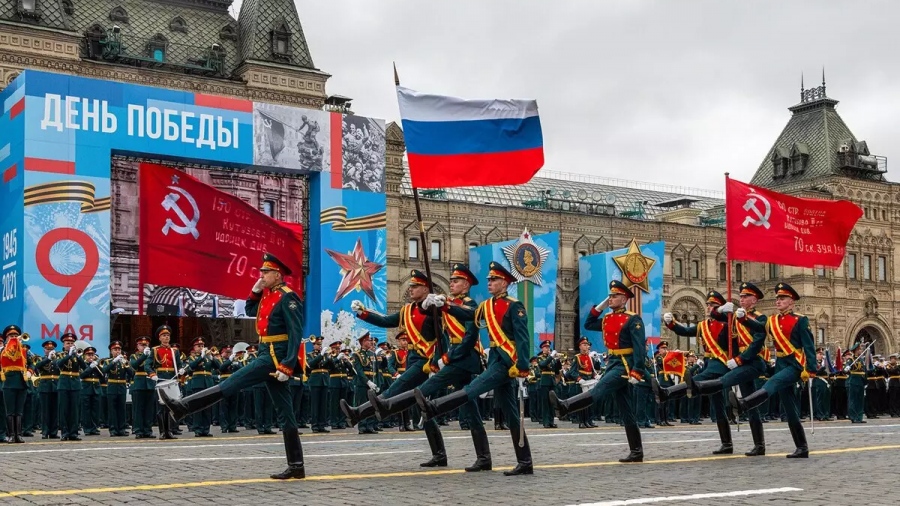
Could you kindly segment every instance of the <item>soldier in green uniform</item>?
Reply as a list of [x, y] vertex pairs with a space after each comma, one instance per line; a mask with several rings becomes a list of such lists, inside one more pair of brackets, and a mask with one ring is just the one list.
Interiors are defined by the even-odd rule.
[[346, 422], [340, 408], [340, 401], [345, 397], [344, 386], [345, 374], [341, 350], [341, 341], [334, 341], [329, 345], [324, 364], [329, 370], [328, 395], [328, 413], [329, 425], [334, 429], [341, 429], [346, 428]]
[[102, 376], [102, 371], [100, 368], [100, 360], [97, 355], [95, 347], [90, 346], [85, 348], [82, 357], [86, 365], [80, 375], [82, 386], [80, 394], [81, 410], [81, 419], [82, 427], [86, 436], [100, 435], [99, 426], [100, 404], [100, 383]]
[[313, 336], [313, 351], [308, 361], [310, 372], [308, 384], [310, 388], [310, 409], [311, 425], [313, 433], [329, 433], [327, 411], [327, 403], [330, 369], [327, 365], [329, 350], [323, 347], [323, 336]]
[[179, 400], [172, 399], [165, 394], [160, 397], [177, 419], [207, 408], [222, 400], [226, 396], [234, 394], [244, 387], [264, 382], [275, 407], [285, 415], [282, 432], [288, 466], [284, 472], [272, 475], [273, 479], [300, 479], [305, 477], [303, 455], [296, 422], [291, 404], [288, 380], [296, 374], [295, 369], [299, 364], [298, 353], [303, 340], [303, 306], [299, 296], [284, 283], [284, 277], [291, 275], [291, 270], [273, 255], [265, 253], [260, 271], [260, 278], [254, 286], [246, 304], [247, 315], [256, 317], [256, 330], [260, 337], [261, 348], [258, 358], [240, 369], [227, 379], [219, 384]]
[[[655, 356], [655, 365], [656, 377], [659, 383], [659, 388], [667, 388], [675, 385], [674, 375], [668, 374], [664, 371], [664, 366], [663, 362], [668, 352], [668, 342], [662, 339], [657, 348]], [[675, 404], [675, 400], [669, 400], [666, 402], [659, 402], [657, 406], [657, 423], [662, 426], [672, 426], [669, 420], [674, 420]]]
[[738, 400], [732, 391], [729, 396], [732, 405], [739, 407], [742, 412], [756, 406], [768, 398], [774, 392], [779, 392], [787, 417], [788, 425], [797, 449], [787, 458], [808, 458], [808, 448], [804, 429], [800, 421], [798, 403], [794, 388], [798, 381], [807, 381], [816, 376], [814, 342], [807, 316], [793, 313], [795, 302], [801, 297], [789, 284], [781, 282], [775, 287], [777, 315], [769, 316], [765, 324], [760, 322], [742, 308], [734, 312], [738, 322], [754, 333], [764, 331], [774, 339], [777, 353], [776, 373], [763, 388]]
[[[700, 416], [701, 404], [702, 398], [698, 396], [684, 397], [681, 400], [682, 423], [688, 423], [692, 425], [701, 425]], [[701, 372], [701, 367], [697, 362], [697, 355], [691, 350], [687, 355], [687, 359], [685, 377], [689, 375], [693, 377]]]
[[[177, 374], [184, 368], [181, 358], [181, 354], [178, 349], [170, 345], [171, 337], [171, 328], [167, 325], [162, 325], [156, 329], [156, 335], [161, 345], [153, 347], [150, 356], [144, 363], [145, 371], [149, 380], [156, 382], [175, 379]], [[157, 412], [157, 420], [160, 433], [160, 439], [176, 439], [176, 431], [177, 425], [164, 407], [160, 406]]]
[[889, 413], [892, 418], [900, 416], [900, 363], [898, 363], [898, 354], [894, 353], [889, 356], [889, 361], [885, 366], [885, 371], [887, 375], [888, 385], [888, 403]]
[[27, 382], [33, 373], [31, 369], [29, 352], [24, 346], [21, 336], [21, 329], [15, 325], [9, 325], [3, 331], [4, 344], [0, 350], [0, 373], [3, 377], [3, 401], [5, 405], [8, 443], [24, 443], [23, 436], [23, 424], [25, 403], [27, 391]]
[[86, 366], [85, 362], [77, 352], [75, 345], [76, 337], [74, 333], [65, 333], [60, 337], [63, 344], [63, 355], [56, 360], [57, 368], [61, 371], [57, 387], [59, 406], [59, 418], [62, 440], [77, 441], [82, 439], [78, 437], [79, 427], [80, 393], [82, 389], [80, 376], [81, 372]]
[[23, 346], [26, 350], [28, 358], [28, 372], [26, 382], [26, 398], [24, 408], [22, 426], [22, 435], [25, 437], [33, 437], [35, 426], [35, 411], [39, 406], [38, 387], [40, 379], [35, 366], [40, 361], [40, 357], [33, 353], [28, 343], [24, 343]]
[[127, 383], [132, 370], [129, 362], [121, 353], [121, 342], [115, 340], [109, 344], [110, 357], [102, 362], [102, 373], [107, 379], [107, 400], [108, 426], [111, 437], [124, 437], [130, 435], [126, 430], [126, 405]]
[[377, 392], [379, 390], [375, 382], [378, 371], [376, 357], [373, 351], [373, 342], [369, 332], [365, 332], [357, 338], [359, 345], [359, 350], [353, 353], [350, 358], [355, 373], [353, 382], [354, 400], [355, 407], [352, 411], [346, 401], [341, 401], [341, 409], [347, 417], [349, 426], [358, 425], [358, 434], [375, 434], [377, 422], [372, 409], [360, 409], [360, 407], [368, 402], [367, 395], [367, 390], [371, 388]]
[[561, 362], [557, 359], [558, 353], [555, 349], [551, 351], [553, 340], [545, 340], [540, 343], [541, 352], [538, 358], [538, 367], [540, 374], [538, 381], [537, 399], [540, 407], [541, 421], [544, 428], [557, 428], [555, 421], [555, 413], [551, 408], [549, 402], [549, 392], [555, 388], [555, 377], [559, 372], [561, 368]]
[[[188, 367], [191, 372], [191, 376], [187, 388], [189, 394], [193, 395], [213, 386], [212, 370], [217, 367], [208, 350], [202, 337], [196, 337], [192, 342], [192, 351], [188, 361]], [[212, 437], [210, 430], [212, 414], [212, 407], [195, 412], [193, 416], [191, 429], [197, 437]]]
[[41, 401], [41, 423], [42, 439], [59, 439], [58, 401], [57, 386], [59, 378], [59, 369], [55, 364], [56, 352], [56, 342], [52, 340], [45, 340], [42, 345], [45, 355], [34, 367], [41, 378], [38, 388]]
[[[459, 391], [471, 382], [473, 377], [481, 371], [481, 347], [478, 328], [474, 323], [476, 303], [469, 295], [470, 287], [478, 284], [477, 279], [465, 264], [453, 264], [450, 280], [450, 298], [442, 295], [426, 296], [421, 308], [428, 310], [433, 306], [440, 309], [443, 328], [441, 350], [446, 350], [430, 368], [438, 371], [418, 387], [418, 391], [427, 398], [431, 398], [447, 387], [453, 387], [454, 391]], [[476, 463], [465, 469], [468, 473], [493, 469], [489, 444], [476, 400], [472, 400], [459, 407], [460, 426], [465, 425], [471, 434], [476, 452]], [[391, 397], [375, 396], [370, 390], [369, 400], [376, 409], [376, 416], [382, 418], [391, 414], [404, 411], [415, 403], [415, 391], [407, 391]], [[430, 432], [434, 421], [428, 419], [426, 426]], [[442, 450], [434, 445], [432, 453]], [[403, 333], [403, 342], [409, 336]]]
[[[395, 337], [399, 347], [393, 352], [391, 368], [395, 371], [395, 379], [406, 371], [407, 358], [409, 353], [409, 343], [407, 333], [401, 329]], [[400, 411], [400, 419], [399, 423], [401, 432], [411, 432], [416, 430], [411, 423], [411, 419], [418, 410], [416, 406], [411, 409]]]
[[156, 412], [156, 401], [154, 393], [155, 388], [152, 382], [148, 378], [144, 362], [151, 361], [150, 339], [146, 336], [142, 336], [137, 339], [136, 346], [136, 351], [131, 357], [129, 361], [130, 366], [134, 373], [133, 381], [130, 388], [132, 400], [133, 422], [133, 430], [136, 439], [145, 439], [154, 438], [152, 427], [152, 422]]
[[[220, 422], [220, 426], [222, 433], [238, 433], [237, 424], [239, 412], [239, 402], [240, 394], [236, 393], [230, 395], [224, 396], [221, 404], [222, 408]], [[236, 351], [230, 347], [225, 347], [222, 351], [222, 355], [224, 359], [219, 367], [220, 372], [219, 374], [220, 384], [229, 378], [243, 366], [242, 359], [244, 352], [240, 350]]]
[[[491, 298], [481, 303], [475, 311], [474, 323], [477, 328], [487, 328], [492, 350], [489, 354], [487, 368], [466, 386], [446, 396], [431, 400], [418, 388], [413, 392], [425, 418], [429, 420], [469, 403], [476, 402], [480, 395], [492, 390], [510, 428], [517, 464], [513, 470], [503, 472], [508, 476], [533, 474], [533, 465], [529, 442], [526, 436], [517, 404], [517, 394], [522, 397], [523, 381], [529, 375], [528, 359], [531, 355], [532, 341], [528, 331], [528, 318], [522, 303], [508, 296], [507, 289], [516, 279], [507, 269], [497, 262], [489, 263], [488, 288]], [[517, 390], [515, 378], [520, 382]]]
[[[617, 402], [619, 415], [624, 425], [630, 453], [619, 462], [643, 462], [643, 453], [641, 435], [633, 410], [629, 385], [636, 385], [648, 374], [643, 360], [646, 356], [645, 339], [645, 328], [640, 316], [625, 309], [628, 300], [634, 295], [621, 281], [614, 280], [609, 283], [609, 297], [593, 308], [585, 323], [585, 329], [603, 332], [604, 343], [608, 349], [609, 362], [606, 371], [591, 391], [584, 392], [564, 401], [559, 401], [555, 395], [551, 395], [551, 404], [559, 408], [560, 414], [571, 413], [588, 408], [608, 395], [614, 395]], [[608, 306], [612, 310], [605, 315], [601, 316]]]
[[867, 381], [864, 361], [862, 354], [865, 347], [861, 346], [862, 342], [857, 342], [849, 351], [855, 355], [855, 359], [844, 367], [845, 372], [849, 374], [847, 381], [848, 417], [852, 423], [868, 423], [863, 419], [865, 396], [865, 390]]
[[[572, 397], [580, 393], [582, 389], [579, 385], [584, 381], [599, 380], [602, 366], [596, 353], [590, 351], [591, 345], [587, 337], [582, 336], [578, 343], [579, 349], [579, 353], [575, 356], [575, 360], [569, 371], [569, 377], [574, 379], [578, 390], [570, 393], [567, 399]], [[570, 419], [575, 423], [578, 423], [580, 429], [592, 428], [597, 426], [593, 422], [590, 409], [586, 409], [570, 415]]]
[[830, 366], [827, 362], [824, 348], [818, 348], [816, 351], [816, 378], [812, 385], [814, 411], [811, 415], [818, 421], [831, 421], [831, 392], [828, 380], [830, 373]]
[[849, 364], [852, 360], [852, 354], [849, 350], [844, 352], [842, 357], [836, 357], [843, 360], [843, 364], [835, 364], [836, 368], [832, 375], [832, 381], [831, 410], [838, 420], [842, 420], [847, 419], [847, 382], [849, 375], [849, 371], [844, 370], [844, 364]]

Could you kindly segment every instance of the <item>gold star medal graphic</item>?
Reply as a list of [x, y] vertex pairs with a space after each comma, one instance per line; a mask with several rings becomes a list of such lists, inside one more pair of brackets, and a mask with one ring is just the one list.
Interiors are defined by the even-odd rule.
[[649, 293], [649, 275], [652, 267], [656, 261], [652, 258], [645, 256], [641, 251], [636, 240], [634, 237], [628, 247], [627, 253], [612, 258], [623, 274], [622, 282], [629, 288], [635, 286], [644, 291]]

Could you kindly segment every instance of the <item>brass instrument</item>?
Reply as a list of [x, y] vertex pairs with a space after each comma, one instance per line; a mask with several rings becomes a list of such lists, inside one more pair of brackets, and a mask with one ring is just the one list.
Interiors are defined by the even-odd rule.
[[76, 354], [80, 356], [81, 355], [83, 354], [84, 350], [91, 346], [92, 345], [88, 342], [84, 340], [79, 340], [74, 343], [74, 345], [76, 349]]
[[25, 342], [29, 341], [30, 339], [30, 335], [27, 333], [22, 333], [20, 337], [20, 341]]

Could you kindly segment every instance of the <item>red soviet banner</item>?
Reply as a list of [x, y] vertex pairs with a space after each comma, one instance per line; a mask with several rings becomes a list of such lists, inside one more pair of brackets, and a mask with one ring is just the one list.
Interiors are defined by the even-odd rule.
[[803, 267], [838, 267], [844, 259], [846, 243], [853, 228], [864, 212], [856, 205], [846, 200], [837, 201], [799, 198], [750, 185], [731, 179], [726, 179], [726, 236], [728, 257], [732, 260], [745, 260]]
[[258, 269], [266, 252], [273, 254], [291, 269], [293, 275], [286, 277], [286, 283], [302, 297], [302, 225], [276, 221], [239, 198], [211, 187], [176, 169], [152, 164], [141, 164], [139, 172], [140, 226], [140, 276], [143, 283], [185, 287], [239, 299], [246, 298], [259, 275]]

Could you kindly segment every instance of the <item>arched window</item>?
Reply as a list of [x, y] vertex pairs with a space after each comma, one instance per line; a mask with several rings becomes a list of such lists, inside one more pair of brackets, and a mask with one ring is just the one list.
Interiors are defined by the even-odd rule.
[[410, 238], [408, 242], [408, 258], [413, 259], [418, 259], [419, 255], [419, 240], [416, 238]]
[[673, 263], [673, 276], [676, 278], [683, 278], [683, 266], [682, 259], [675, 259]]

